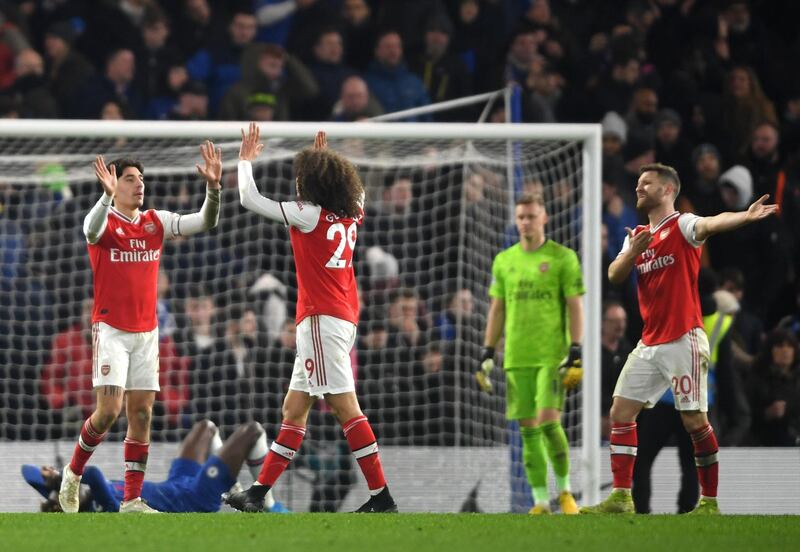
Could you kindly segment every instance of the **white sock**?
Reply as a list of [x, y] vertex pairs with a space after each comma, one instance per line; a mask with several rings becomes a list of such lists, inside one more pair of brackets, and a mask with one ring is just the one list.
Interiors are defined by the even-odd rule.
[[[251, 474], [255, 484], [259, 484], [257, 478], [260, 472], [265, 457], [269, 450], [266, 435], [262, 427], [262, 432], [250, 450], [246, 459], [246, 465]], [[265, 496], [265, 506], [270, 509], [275, 505], [275, 501], [271, 488]]]
[[215, 432], [209, 445], [209, 455], [218, 455], [219, 452], [223, 445], [219, 432], [219, 430], [213, 422], [208, 421], [209, 427]]
[[256, 480], [259, 474], [265, 457], [268, 452], [268, 445], [266, 435], [262, 428], [261, 434], [249, 451], [246, 460], [246, 465], [254, 481]]

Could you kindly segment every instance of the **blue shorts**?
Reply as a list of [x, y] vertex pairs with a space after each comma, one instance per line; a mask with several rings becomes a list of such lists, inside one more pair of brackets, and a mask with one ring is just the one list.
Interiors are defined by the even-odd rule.
[[154, 486], [150, 493], [143, 489], [143, 498], [153, 507], [160, 511], [175, 512], [215, 512], [219, 510], [221, 503], [221, 495], [229, 490], [235, 484], [235, 480], [230, 474], [228, 468], [218, 456], [210, 456], [203, 465], [191, 460], [179, 458], [174, 459], [171, 465], [167, 480]]

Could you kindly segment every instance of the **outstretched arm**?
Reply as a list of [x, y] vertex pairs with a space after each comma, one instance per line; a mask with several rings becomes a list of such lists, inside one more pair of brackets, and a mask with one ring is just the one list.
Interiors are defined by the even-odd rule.
[[763, 204], [769, 198], [769, 194], [765, 194], [752, 204], [747, 211], [737, 212], [724, 212], [717, 215], [698, 219], [695, 225], [695, 239], [700, 242], [715, 234], [732, 230], [747, 224], [761, 220], [777, 213], [779, 207], [775, 204], [767, 205]]
[[116, 190], [117, 182], [116, 168], [113, 164], [109, 170], [102, 156], [97, 156], [94, 163], [94, 168], [96, 176], [103, 188], [104, 194], [93, 207], [84, 219], [83, 230], [88, 242], [93, 244], [98, 242], [106, 228], [108, 216]]
[[[283, 203], [265, 197], [260, 194], [254, 180], [251, 161], [259, 155], [264, 146], [260, 142], [260, 128], [254, 123], [250, 123], [248, 131], [242, 131], [242, 143], [240, 149], [238, 169], [238, 185], [241, 205], [245, 208], [273, 221], [297, 227], [304, 232], [312, 231], [318, 221], [319, 207], [310, 205], [302, 210], [295, 201]], [[319, 147], [324, 147], [321, 142]], [[324, 133], [322, 139], [324, 143]]]
[[204, 166], [196, 165], [198, 172], [205, 180], [207, 184], [206, 197], [200, 211], [186, 215], [180, 215], [166, 211], [158, 211], [157, 213], [164, 227], [165, 239], [169, 239], [178, 236], [190, 236], [213, 228], [218, 224], [220, 207], [222, 160], [220, 148], [215, 148], [213, 143], [208, 140], [199, 147], [204, 161]]

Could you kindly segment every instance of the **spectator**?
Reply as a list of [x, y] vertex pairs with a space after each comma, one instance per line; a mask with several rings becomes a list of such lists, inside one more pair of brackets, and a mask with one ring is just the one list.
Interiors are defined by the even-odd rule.
[[255, 13], [259, 27], [257, 41], [264, 43], [270, 43], [285, 47], [295, 19], [295, 15], [298, 10], [312, 6], [318, 0], [256, 0], [255, 5]]
[[188, 59], [186, 66], [191, 80], [198, 80], [205, 83], [209, 92], [210, 111], [215, 114], [220, 103], [228, 90], [243, 77], [242, 68], [244, 61], [245, 48], [253, 42], [257, 29], [256, 18], [252, 13], [244, 11], [237, 11], [233, 15], [227, 28], [228, 32], [224, 39], [217, 41], [198, 51]]
[[193, 120], [207, 120], [209, 113], [209, 97], [205, 86], [202, 82], [196, 81], [188, 81], [182, 88], [178, 95], [177, 101], [169, 113], [168, 118], [172, 120], [186, 121]]
[[448, 296], [445, 310], [439, 313], [435, 320], [435, 326], [440, 340], [446, 342], [453, 341], [459, 338], [470, 340], [472, 332], [479, 333], [481, 328], [480, 321], [474, 312], [474, 301], [472, 293], [468, 288], [462, 288]]
[[41, 392], [60, 423], [73, 423], [90, 416], [94, 409], [94, 395], [92, 391], [93, 351], [93, 339], [94, 333], [92, 322], [93, 299], [87, 298], [82, 303], [80, 317], [78, 321], [54, 337], [48, 361], [42, 369], [41, 384]]
[[179, 328], [175, 334], [181, 356], [193, 359], [193, 372], [200, 368], [202, 357], [210, 353], [215, 345], [216, 335], [213, 326], [215, 318], [216, 308], [212, 296], [205, 292], [200, 287], [193, 287], [189, 297], [185, 301], [185, 314], [186, 320], [183, 327]]
[[786, 330], [777, 329], [770, 332], [754, 365], [749, 385], [751, 402], [753, 413], [753, 437], [758, 444], [766, 446], [800, 446], [800, 358], [797, 339]]
[[686, 177], [687, 184], [683, 198], [689, 202], [681, 202], [681, 211], [691, 211], [700, 216], [713, 216], [723, 211], [725, 207], [718, 182], [721, 171], [721, 158], [718, 150], [713, 144], [705, 143], [696, 147], [691, 154], [694, 168], [693, 178]]
[[537, 58], [539, 45], [544, 41], [546, 34], [543, 30], [536, 30], [528, 26], [520, 26], [513, 35], [503, 65], [497, 66], [503, 73], [492, 78], [493, 88], [502, 88], [512, 81], [522, 86], [527, 78], [530, 66]]
[[79, 93], [79, 97], [75, 99], [72, 113], [83, 118], [97, 118], [107, 101], [115, 101], [121, 106], [126, 119], [135, 119], [140, 118], [143, 106], [138, 90], [132, 85], [135, 73], [135, 58], [133, 52], [127, 49], [113, 50], [108, 56], [106, 60], [104, 73], [96, 75], [90, 79]]
[[640, 66], [639, 60], [634, 57], [620, 57], [615, 59], [609, 72], [598, 80], [596, 85], [589, 87], [588, 92], [593, 99], [596, 106], [591, 118], [596, 120], [602, 117], [606, 112], [613, 111], [619, 113], [626, 113], [630, 106], [635, 86], [639, 80]]
[[159, 337], [164, 338], [171, 337], [177, 331], [177, 324], [171, 304], [171, 296], [170, 279], [168, 273], [163, 269], [159, 271], [157, 287], [157, 302], [156, 306], [159, 332]]
[[602, 221], [606, 225], [608, 232], [608, 254], [614, 259], [622, 249], [623, 243], [627, 235], [626, 228], [635, 228], [638, 223], [638, 218], [635, 210], [624, 201], [618, 192], [617, 186], [612, 182], [603, 179], [602, 188], [602, 198], [603, 202]]
[[[422, 82], [419, 78], [408, 70], [403, 60], [403, 45], [399, 34], [395, 31], [385, 31], [378, 36], [374, 52], [374, 58], [364, 76], [370, 90], [377, 98], [385, 110], [389, 113], [426, 105], [430, 103], [429, 99]], [[428, 120], [428, 116], [409, 118], [407, 120]]]
[[344, 60], [347, 65], [361, 72], [366, 70], [372, 58], [371, 54], [374, 48], [375, 34], [371, 18], [371, 9], [366, 0], [344, 0], [342, 7], [342, 17], [344, 21], [343, 35], [345, 48]]
[[[470, 95], [472, 91], [471, 79], [466, 67], [460, 59], [449, 51], [449, 46], [453, 31], [453, 26], [446, 14], [434, 14], [427, 23], [424, 36], [424, 51], [417, 55], [410, 64], [411, 70], [421, 78], [428, 95], [432, 102], [441, 102]], [[443, 111], [434, 115], [434, 120], [445, 121], [463, 120], [469, 113], [462, 109]]]
[[738, 160], [745, 154], [756, 126], [765, 121], [777, 124], [777, 118], [773, 104], [764, 94], [757, 76], [751, 68], [746, 66], [736, 66], [727, 74], [722, 101], [719, 126], [720, 130], [720, 142], [723, 146], [723, 157], [728, 160]]
[[258, 92], [260, 93], [251, 94], [246, 100], [246, 111], [247, 115], [246, 119], [250, 121], [274, 121], [277, 102], [276, 97], [272, 94]]
[[102, 67], [106, 62], [108, 53], [120, 50], [134, 50], [141, 41], [141, 29], [147, 5], [154, 2], [147, 0], [112, 0], [101, 2], [94, 2], [90, 9], [84, 9], [80, 11], [81, 25], [86, 26], [77, 40], [78, 48], [91, 60], [96, 67]]
[[601, 380], [602, 384], [601, 409], [601, 432], [604, 442], [609, 440], [611, 427], [609, 419], [609, 413], [615, 384], [629, 353], [633, 348], [625, 336], [627, 327], [627, 312], [620, 301], [610, 300], [603, 303], [602, 311], [601, 334]]
[[331, 120], [342, 122], [351, 122], [366, 119], [380, 115], [384, 113], [382, 108], [375, 98], [370, 95], [366, 82], [360, 76], [354, 75], [344, 80], [342, 84], [340, 95], [338, 101], [334, 104], [331, 115]]
[[637, 174], [641, 165], [654, 162], [655, 130], [655, 119], [658, 108], [658, 96], [655, 90], [649, 87], [640, 87], [635, 90], [630, 108], [625, 118], [628, 131], [625, 154], [628, 173]]
[[342, 36], [338, 30], [331, 28], [325, 28], [318, 35], [312, 51], [312, 59], [309, 65], [309, 69], [313, 75], [319, 87], [319, 94], [314, 103], [316, 108], [310, 114], [312, 119], [319, 120], [328, 117], [340, 93], [344, 81], [354, 73], [353, 69], [343, 63], [343, 43]]
[[262, 413], [252, 411], [256, 400], [262, 400], [257, 395], [254, 385], [266, 375], [261, 371], [266, 367], [268, 355], [266, 344], [261, 341], [256, 314], [252, 309], [235, 304], [227, 309], [224, 336], [216, 345], [210, 357], [208, 370], [200, 376], [198, 383], [203, 388], [200, 394], [205, 400], [199, 412], [207, 412], [219, 420], [218, 426], [236, 426], [238, 420], [243, 420]]
[[168, 94], [168, 74], [172, 67], [181, 66], [185, 59], [179, 49], [168, 41], [171, 33], [170, 21], [156, 4], [147, 8], [145, 12], [141, 30], [141, 42], [136, 51], [136, 58], [138, 65], [136, 77], [136, 84], [139, 89], [142, 100], [145, 104], [149, 104], [152, 100]]
[[497, 19], [502, 19], [502, 6], [479, 2], [478, 0], [459, 0], [457, 8], [457, 13], [453, 14], [454, 26], [454, 34], [451, 38], [451, 51], [462, 59], [475, 84], [476, 89], [490, 88], [496, 84], [486, 77], [487, 69], [492, 65], [497, 57], [499, 43], [502, 39], [499, 33], [487, 33], [486, 28], [496, 28]]
[[753, 177], [753, 192], [755, 197], [759, 197], [764, 194], [770, 194], [775, 202], [779, 175], [783, 168], [783, 162], [780, 152], [780, 135], [778, 126], [771, 122], [762, 122], [756, 126], [752, 133], [745, 164]]
[[410, 288], [402, 288], [390, 294], [390, 301], [388, 313], [389, 348], [402, 350], [404, 358], [408, 353], [416, 359], [421, 354], [422, 348], [426, 345], [427, 339], [428, 322], [420, 315], [420, 300], [416, 291]]
[[69, 22], [61, 21], [50, 26], [45, 33], [44, 42], [44, 48], [46, 59], [46, 72], [51, 92], [58, 102], [61, 114], [67, 116], [76, 114], [70, 110], [78, 92], [83, 88], [94, 73], [94, 69], [88, 60], [80, 53], [72, 49], [76, 34]]
[[[739, 229], [734, 233], [719, 235], [707, 245], [711, 265], [717, 267], [732, 267], [740, 269], [744, 275], [746, 304], [760, 317], [765, 318], [769, 325], [776, 323], [782, 306], [776, 303], [786, 284], [787, 274], [789, 266], [789, 246], [779, 219], [775, 216], [758, 224]], [[740, 164], [731, 168], [720, 176], [719, 183], [720, 190], [725, 209], [731, 211], [741, 211], [747, 209], [752, 200], [752, 179], [748, 170]]]
[[44, 61], [37, 51], [31, 49], [21, 50], [16, 59], [16, 79], [7, 94], [15, 98], [19, 106], [19, 116], [23, 118], [58, 118], [59, 110], [58, 104], [48, 89], [48, 84], [44, 76]]
[[102, 120], [124, 120], [125, 118], [123, 114], [121, 106], [117, 102], [113, 101], [107, 101], [101, 109], [99, 117]]
[[220, 39], [214, 34], [215, 24], [219, 23], [221, 14], [213, 12], [209, 0], [180, 0], [180, 7], [175, 14], [172, 37], [183, 58], [189, 58], [193, 56], [199, 51], [209, 46], [211, 40]]
[[293, 15], [293, 19], [285, 45], [285, 49], [300, 59], [309, 59], [311, 55], [311, 50], [314, 45], [322, 26], [338, 26], [339, 22], [337, 10], [339, 3], [321, 0], [301, 0], [297, 5], [297, 9]]
[[765, 335], [763, 325], [760, 319], [751, 312], [745, 305], [744, 299], [745, 287], [744, 276], [741, 270], [734, 268], [727, 268], [720, 271], [720, 289], [729, 292], [741, 307], [736, 314], [731, 332], [732, 336], [732, 350], [734, 358], [741, 369], [749, 369], [753, 362], [755, 357], [762, 347]]
[[627, 138], [627, 126], [624, 120], [615, 112], [607, 112], [601, 121], [602, 131], [602, 162], [604, 181], [614, 184], [627, 203], [632, 204], [634, 200], [632, 189], [635, 186], [629, 186], [629, 178], [625, 171], [623, 151]]
[[[184, 65], [173, 65], [167, 69], [162, 95], [155, 98], [151, 99], [146, 107], [147, 118], [159, 120], [167, 119], [170, 113], [178, 101], [178, 97], [182, 91], [190, 81], [187, 69]], [[193, 81], [196, 83], [203, 84], [198, 81]]]
[[301, 115], [308, 102], [319, 93], [315, 79], [303, 64], [280, 47], [272, 44], [257, 44], [248, 49], [242, 61], [242, 80], [231, 87], [225, 95], [219, 108], [219, 118], [225, 120], [246, 120], [248, 98], [254, 94], [260, 93], [273, 95], [275, 100], [274, 115], [275, 120], [289, 120], [294, 115]]
[[692, 148], [690, 143], [682, 131], [682, 119], [676, 111], [668, 108], [659, 111], [655, 119], [655, 161], [671, 166], [684, 178], [691, 174], [691, 160]]

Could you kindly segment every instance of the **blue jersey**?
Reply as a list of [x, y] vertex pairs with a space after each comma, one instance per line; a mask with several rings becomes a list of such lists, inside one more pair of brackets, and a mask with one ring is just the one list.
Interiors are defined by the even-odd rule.
[[[221, 495], [229, 490], [235, 483], [226, 465], [217, 456], [210, 456], [204, 465], [191, 460], [179, 458], [174, 459], [171, 465], [167, 480], [157, 483], [144, 481], [141, 496], [150, 506], [159, 511], [174, 513], [199, 512], [217, 512], [221, 504]], [[82, 482], [90, 486], [97, 511], [118, 511], [124, 494], [124, 481], [107, 481], [98, 468], [91, 466], [84, 471]]]

